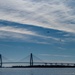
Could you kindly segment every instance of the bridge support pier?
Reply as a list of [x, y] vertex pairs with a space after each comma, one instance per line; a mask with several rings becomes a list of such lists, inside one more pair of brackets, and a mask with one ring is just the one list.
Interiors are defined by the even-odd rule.
[[33, 54], [31, 52], [30, 57], [30, 66], [33, 66]]
[[2, 55], [0, 53], [0, 68], [2, 68]]

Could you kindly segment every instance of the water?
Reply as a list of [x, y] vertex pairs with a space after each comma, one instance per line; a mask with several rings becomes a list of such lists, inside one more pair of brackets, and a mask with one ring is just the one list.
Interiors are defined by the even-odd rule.
[[75, 75], [75, 68], [1, 68], [0, 71], [0, 75]]

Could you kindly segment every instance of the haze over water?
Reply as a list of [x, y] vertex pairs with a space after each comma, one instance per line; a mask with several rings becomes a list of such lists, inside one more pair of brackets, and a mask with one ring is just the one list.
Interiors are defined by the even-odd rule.
[[0, 75], [75, 75], [75, 68], [39, 68], [41, 69], [37, 68], [1, 68], [0, 71]]

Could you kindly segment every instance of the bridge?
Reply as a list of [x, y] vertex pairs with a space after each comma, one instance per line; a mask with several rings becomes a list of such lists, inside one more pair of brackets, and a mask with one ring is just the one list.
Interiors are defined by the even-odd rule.
[[[58, 66], [64, 66], [71, 67], [75, 67], [75, 63], [55, 63], [40, 61], [42, 62], [36, 62], [38, 61], [34, 62], [33, 58], [33, 54], [32, 53], [29, 55], [30, 59], [29, 62], [25, 62], [27, 61], [23, 62], [22, 61], [20, 62], [3, 62], [2, 57], [3, 57], [0, 53], [0, 68], [4, 67], [3, 66], [3, 64], [26, 64], [26, 63], [30, 65], [27, 66], [31, 67], [29, 66], [45, 66], [43, 67], [47, 66], [48, 67], [55, 66], [53, 67]], [[37, 58], [41, 60], [41, 59], [37, 57]], [[36, 64], [38, 65], [35, 65]], [[21, 65], [19, 65], [19, 66], [20, 66]]]

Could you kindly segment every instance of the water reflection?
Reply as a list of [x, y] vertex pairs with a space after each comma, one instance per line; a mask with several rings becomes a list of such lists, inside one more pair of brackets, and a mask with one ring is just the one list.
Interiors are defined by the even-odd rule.
[[33, 73], [29, 74], [32, 75], [33, 75]]
[[35, 69], [31, 68], [32, 69], [26, 68], [28, 69], [24, 68], [18, 68], [20, 69], [16, 68], [11, 68], [13, 69], [9, 68], [5, 68], [7, 69], [0, 69], [0, 75], [75, 75], [75, 68], [50, 68], [46, 69], [48, 68], [44, 69], [46, 68], [42, 69], [43, 68], [39, 69], [40, 68]]
[[0, 75], [3, 75], [1, 69], [0, 70]]
[[32, 74], [34, 73], [32, 69], [30, 71], [30, 75], [34, 75]]

